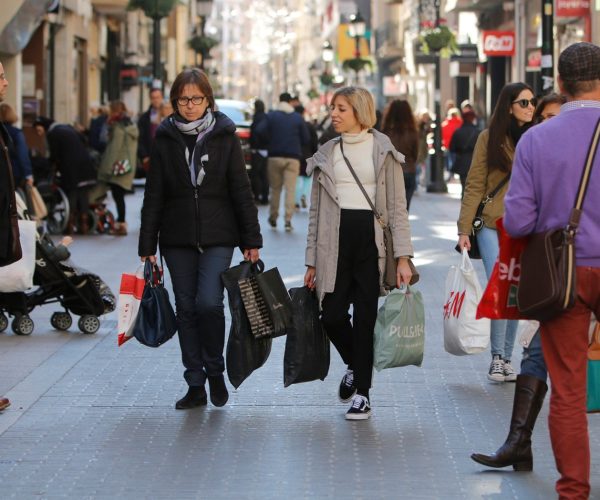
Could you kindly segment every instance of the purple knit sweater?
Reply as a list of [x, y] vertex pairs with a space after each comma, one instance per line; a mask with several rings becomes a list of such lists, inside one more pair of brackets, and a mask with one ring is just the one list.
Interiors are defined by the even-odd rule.
[[[523, 135], [518, 144], [512, 170], [510, 185], [504, 200], [505, 205], [504, 226], [511, 236], [518, 237], [566, 226], [570, 212], [573, 207], [591, 138], [600, 115], [600, 102], [574, 101], [563, 106], [560, 115], [532, 128]], [[575, 241], [577, 266], [600, 267], [600, 151], [597, 152], [586, 197], [583, 206], [583, 213]]]

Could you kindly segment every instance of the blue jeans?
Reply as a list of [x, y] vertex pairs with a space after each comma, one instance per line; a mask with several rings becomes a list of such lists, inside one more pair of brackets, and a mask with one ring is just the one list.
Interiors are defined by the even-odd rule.
[[543, 354], [541, 342], [541, 334], [539, 329], [533, 337], [528, 347], [524, 347], [522, 357], [520, 374], [532, 376], [542, 381], [546, 382], [547, 378], [547, 370]]
[[185, 368], [184, 377], [189, 386], [204, 386], [207, 376], [221, 375], [225, 368], [223, 354], [225, 334], [224, 297], [224, 287], [221, 280], [221, 274], [230, 267], [233, 251], [233, 247], [208, 247], [201, 253], [196, 249], [189, 247], [164, 247], [162, 251], [171, 276], [175, 298], [178, 334], [182, 355], [182, 361]]
[[[512, 356], [518, 324], [518, 320], [491, 320], [491, 352], [492, 356], [497, 355], [506, 360], [510, 360]], [[477, 234], [477, 238], [487, 278], [489, 279], [498, 256], [499, 250], [499, 245], [497, 231], [491, 228], [483, 227]]]
[[307, 204], [308, 202], [309, 204], [312, 182], [312, 177], [307, 176], [299, 175], [296, 182], [295, 201], [296, 205], [300, 206], [301, 202], [301, 198], [304, 197]]

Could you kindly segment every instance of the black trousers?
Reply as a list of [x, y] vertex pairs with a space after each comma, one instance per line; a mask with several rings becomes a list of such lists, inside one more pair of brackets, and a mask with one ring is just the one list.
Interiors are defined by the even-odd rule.
[[250, 177], [253, 193], [256, 201], [264, 204], [268, 203], [269, 190], [269, 186], [267, 174], [267, 158], [257, 153], [253, 153], [251, 162], [252, 168], [250, 171]]
[[204, 386], [207, 376], [221, 375], [225, 369], [223, 354], [225, 334], [224, 297], [224, 287], [221, 280], [221, 273], [229, 268], [234, 249], [230, 247], [205, 247], [203, 254], [194, 248], [164, 247], [162, 251], [171, 276], [175, 298], [178, 334], [182, 355], [182, 361], [185, 368], [184, 377], [189, 386]]
[[[348, 367], [354, 371], [354, 382], [359, 393], [367, 395], [372, 382], [374, 329], [378, 308], [379, 286], [378, 251], [375, 243], [374, 224], [374, 216], [371, 210], [350, 210], [342, 209], [339, 234], [339, 249], [335, 287], [333, 293], [326, 294], [322, 303], [322, 323], [331, 341]], [[353, 315], [348, 314], [351, 303], [353, 307]]]
[[110, 184], [111, 192], [116, 205], [117, 211], [117, 222], [121, 223], [125, 222], [126, 209], [125, 200], [125, 196], [126, 190], [122, 187], [116, 184]]

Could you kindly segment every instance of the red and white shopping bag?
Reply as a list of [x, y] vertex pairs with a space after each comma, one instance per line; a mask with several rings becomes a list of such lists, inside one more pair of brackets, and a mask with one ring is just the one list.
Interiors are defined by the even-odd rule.
[[133, 337], [132, 328], [136, 319], [144, 289], [145, 283], [143, 271], [143, 266], [139, 266], [135, 274], [127, 273], [122, 273], [118, 303], [118, 345], [120, 346]]

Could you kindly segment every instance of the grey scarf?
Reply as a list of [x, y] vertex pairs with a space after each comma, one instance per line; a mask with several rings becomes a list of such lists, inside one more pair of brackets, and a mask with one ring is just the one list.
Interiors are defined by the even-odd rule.
[[[212, 131], [215, 125], [215, 118], [210, 109], [207, 109], [205, 115], [200, 119], [190, 122], [185, 121], [180, 116], [176, 114], [170, 117], [171, 123], [182, 133], [186, 135], [197, 135], [196, 143], [190, 159], [188, 148], [185, 149], [186, 158], [190, 172], [191, 181], [194, 186], [200, 186], [205, 174], [202, 164], [198, 169], [198, 162], [195, 157], [196, 153], [201, 147], [204, 139], [208, 133]], [[204, 157], [201, 157], [199, 162], [203, 163]]]

